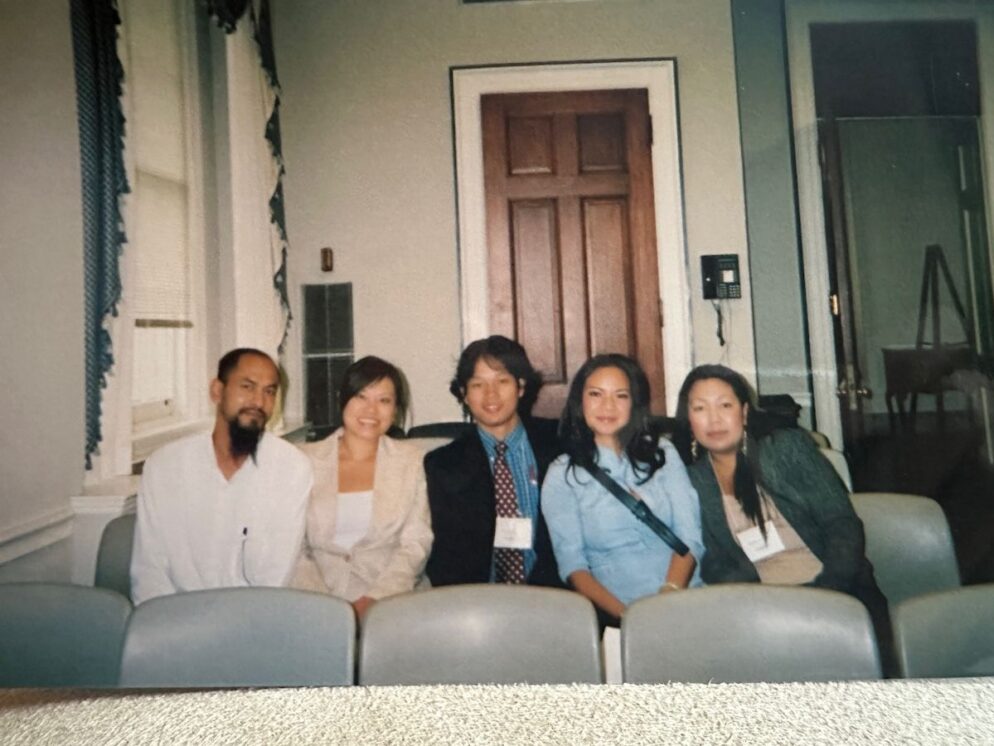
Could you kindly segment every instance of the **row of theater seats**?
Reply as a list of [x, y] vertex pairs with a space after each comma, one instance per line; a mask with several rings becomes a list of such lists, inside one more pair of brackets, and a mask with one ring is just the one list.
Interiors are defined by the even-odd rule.
[[[960, 586], [960, 577], [949, 527], [941, 507], [933, 500], [920, 496], [886, 493], [853, 493], [852, 498], [854, 507], [864, 523], [866, 535], [866, 553], [874, 567], [879, 585], [891, 604], [922, 594]], [[135, 518], [132, 514], [116, 518], [105, 528], [98, 554], [95, 585], [113, 590], [130, 597], [129, 571]]]
[[[355, 619], [348, 603], [323, 595], [289, 589], [245, 588], [194, 592], [154, 599], [134, 609], [119, 594], [99, 588], [41, 583], [0, 584], [0, 686], [153, 687], [302, 686], [510, 683], [597, 683], [603, 680], [596, 615], [588, 600], [569, 591], [521, 586], [457, 586], [401, 595], [381, 601], [370, 610], [357, 641]], [[833, 681], [880, 678], [880, 661], [867, 612], [850, 596], [825, 590], [747, 584], [708, 587], [646, 598], [632, 604], [623, 621], [621, 633], [623, 680], [628, 683]], [[902, 673], [909, 678], [994, 675], [994, 585], [961, 588], [910, 599], [893, 608], [895, 641]]]

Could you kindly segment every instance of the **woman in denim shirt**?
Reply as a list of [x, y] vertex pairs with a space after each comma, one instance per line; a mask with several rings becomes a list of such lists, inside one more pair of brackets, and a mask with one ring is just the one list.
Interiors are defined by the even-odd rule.
[[[560, 424], [560, 434], [566, 453], [550, 466], [541, 493], [541, 507], [549, 529], [560, 575], [576, 590], [591, 600], [608, 622], [616, 624], [626, 607], [636, 599], [659, 592], [678, 590], [700, 583], [696, 570], [703, 552], [698, 497], [671, 442], [652, 433], [649, 424], [649, 384], [637, 362], [621, 354], [598, 355], [585, 363], [574, 377]], [[583, 468], [594, 463], [641, 501], [689, 547], [690, 552], [682, 557]]]

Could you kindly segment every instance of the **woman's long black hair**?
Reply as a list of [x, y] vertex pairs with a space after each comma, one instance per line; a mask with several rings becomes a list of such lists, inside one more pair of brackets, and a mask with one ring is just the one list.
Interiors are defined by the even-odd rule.
[[719, 365], [702, 365], [693, 369], [686, 377], [679, 392], [676, 416], [677, 426], [673, 439], [679, 453], [688, 465], [706, 456], [706, 450], [698, 447], [696, 457], [692, 449], [693, 435], [689, 420], [689, 397], [691, 389], [697, 382], [712, 379], [719, 380], [729, 385], [740, 404], [748, 406], [748, 426], [743, 436], [747, 441], [746, 454], [739, 450], [736, 455], [736, 465], [733, 477], [734, 496], [741, 506], [744, 513], [765, 534], [765, 526], [759, 490], [763, 483], [759, 460], [763, 439], [775, 430], [789, 425], [786, 420], [758, 409], [752, 388], [741, 374], [725, 366]]
[[583, 392], [586, 381], [597, 369], [608, 367], [619, 368], [628, 380], [631, 399], [631, 413], [629, 421], [618, 433], [621, 446], [631, 462], [638, 477], [638, 484], [645, 483], [665, 462], [665, 455], [658, 445], [658, 435], [652, 425], [650, 410], [650, 389], [647, 377], [636, 361], [624, 355], [612, 353], [594, 356], [582, 365], [573, 378], [559, 425], [559, 435], [565, 451], [569, 458], [569, 469], [574, 471], [577, 466], [586, 467], [597, 463], [597, 450], [593, 432], [587, 424], [583, 415]]

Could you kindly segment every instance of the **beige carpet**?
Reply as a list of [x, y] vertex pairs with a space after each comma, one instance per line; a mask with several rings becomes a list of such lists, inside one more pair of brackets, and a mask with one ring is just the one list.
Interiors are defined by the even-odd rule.
[[634, 686], [585, 685], [569, 686], [454, 686], [210, 691], [202, 692], [91, 693], [19, 690], [0, 691], [0, 741], [4, 744], [509, 744], [770, 744], [941, 744], [994, 743], [994, 680], [860, 682], [844, 684], [750, 684]]

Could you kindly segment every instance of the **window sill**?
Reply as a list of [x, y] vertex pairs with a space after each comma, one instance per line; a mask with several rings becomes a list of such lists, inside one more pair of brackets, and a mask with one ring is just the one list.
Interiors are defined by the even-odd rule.
[[143, 429], [134, 434], [132, 442], [132, 464], [141, 465], [154, 451], [172, 441], [193, 433], [207, 429], [212, 425], [214, 417], [178, 423], [172, 423], [160, 427]]

